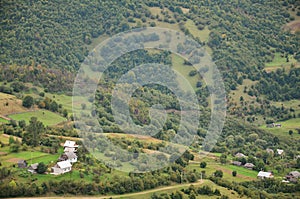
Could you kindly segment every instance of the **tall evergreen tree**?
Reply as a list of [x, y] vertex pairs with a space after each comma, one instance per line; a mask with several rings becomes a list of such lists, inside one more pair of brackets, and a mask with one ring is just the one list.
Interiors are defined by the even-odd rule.
[[41, 138], [42, 133], [43, 133], [45, 128], [42, 122], [38, 121], [36, 117], [32, 117], [24, 135], [23, 139], [25, 144], [32, 146], [38, 146]]

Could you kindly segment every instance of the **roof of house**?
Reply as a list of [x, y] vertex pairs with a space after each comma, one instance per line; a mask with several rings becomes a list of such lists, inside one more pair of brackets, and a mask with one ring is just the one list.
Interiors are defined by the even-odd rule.
[[255, 165], [251, 163], [247, 163], [243, 166], [246, 167], [255, 167]]
[[269, 177], [273, 175], [271, 174], [273, 173], [269, 172], [260, 171], [257, 176], [258, 177]]
[[247, 156], [242, 153], [238, 153], [234, 156], [239, 157], [245, 157]]
[[277, 149], [277, 153], [280, 155], [285, 151], [281, 149]]
[[73, 152], [67, 152], [65, 153], [68, 158], [68, 159], [72, 159], [77, 158], [77, 155]]
[[39, 163], [35, 163], [33, 164], [32, 164], [28, 167], [33, 169], [36, 170], [37, 168]]
[[238, 161], [233, 161], [232, 164], [237, 165], [241, 165], [243, 163]]
[[78, 144], [77, 146], [75, 141], [66, 140], [64, 144], [64, 147], [78, 147]]
[[65, 147], [64, 152], [72, 152], [76, 151], [76, 148], [74, 147]]
[[21, 164], [26, 163], [26, 160], [20, 160], [19, 159], [18, 164]]
[[300, 172], [296, 171], [293, 171], [288, 174], [294, 177], [299, 178], [300, 176]]
[[70, 167], [72, 167], [71, 163], [68, 161], [60, 161], [62, 162], [57, 162], [58, 167], [62, 169]]

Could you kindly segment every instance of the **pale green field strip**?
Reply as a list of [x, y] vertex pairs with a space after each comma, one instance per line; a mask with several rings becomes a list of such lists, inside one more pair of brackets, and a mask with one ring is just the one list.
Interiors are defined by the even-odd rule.
[[44, 124], [44, 125], [49, 126], [55, 125], [62, 122], [66, 121], [66, 118], [63, 117], [55, 113], [45, 110], [37, 110], [39, 111], [27, 112], [17, 114], [9, 115], [10, 118], [17, 121], [24, 120], [26, 121], [26, 124], [29, 124], [31, 117], [38, 117], [36, 118]]

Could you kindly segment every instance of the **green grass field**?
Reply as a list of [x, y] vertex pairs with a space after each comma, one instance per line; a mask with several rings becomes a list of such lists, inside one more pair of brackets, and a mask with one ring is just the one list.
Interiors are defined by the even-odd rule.
[[172, 63], [173, 69], [179, 73], [184, 79], [188, 81], [190, 85], [186, 84], [185, 82], [179, 81], [180, 87], [185, 90], [186, 90], [191, 87], [194, 89], [196, 89], [196, 85], [200, 78], [199, 74], [197, 74], [194, 76], [193, 77], [189, 76], [190, 71], [194, 70], [196, 69], [192, 66], [185, 65], [183, 64], [184, 62], [183, 58], [180, 57], [180, 56], [173, 54], [172, 55]]
[[[250, 170], [243, 167], [240, 167], [229, 164], [222, 165], [215, 160], [211, 158], [207, 157], [203, 157], [199, 162], [191, 162], [187, 167], [187, 171], [193, 171], [194, 169], [199, 172], [201, 171], [205, 171], [207, 176], [209, 176], [213, 174], [216, 170], [222, 170], [224, 179], [231, 181], [241, 182], [245, 181], [254, 180], [256, 177], [258, 172], [256, 171]], [[207, 164], [206, 168], [200, 168], [200, 163], [198, 163], [203, 161], [207, 163]], [[232, 175], [232, 171], [236, 170], [238, 175], [237, 177], [233, 177]]]
[[56, 101], [58, 104], [62, 104], [64, 110], [65, 108], [70, 114], [72, 111], [72, 96], [68, 96], [63, 94], [55, 94], [47, 93], [45, 96], [51, 99]]
[[45, 125], [47, 126], [51, 126], [67, 120], [65, 118], [59, 115], [49, 111], [45, 110], [37, 110], [39, 111], [30, 112], [26, 112], [17, 114], [9, 115], [9, 117], [17, 121], [24, 120], [25, 120], [28, 125], [30, 120], [31, 117], [35, 117]]
[[[2, 163], [2, 164], [7, 166], [12, 165], [17, 163], [19, 159], [22, 159], [27, 160], [28, 164], [44, 161], [44, 158], [46, 158], [45, 160], [46, 163], [48, 159], [49, 161], [49, 157], [53, 155], [50, 154], [37, 151], [21, 151], [17, 153], [8, 153], [7, 155], [1, 156], [0, 155], [0, 160]], [[9, 150], [9, 148], [5, 149], [6, 147], [0, 149], [3, 152], [8, 152]], [[59, 157], [55, 156], [56, 159]], [[54, 157], [53, 158], [54, 160]]]
[[78, 170], [72, 170], [72, 172], [67, 173], [60, 175], [54, 176], [56, 175], [46, 174], [48, 175], [42, 174], [35, 174], [31, 176], [38, 179], [37, 180], [36, 183], [38, 184], [42, 184], [43, 182], [47, 182], [50, 180], [54, 181], [71, 180], [85, 182], [92, 182], [92, 176], [91, 174], [87, 175], [84, 175], [84, 178], [80, 178], [80, 171]]
[[286, 58], [281, 56], [281, 53], [275, 53], [275, 55], [272, 61], [265, 64], [265, 70], [268, 72], [277, 70], [279, 68], [286, 68], [284, 69], [288, 70], [290, 69], [292, 64], [293, 64], [297, 67], [299, 67], [299, 63], [294, 59], [292, 55], [288, 55], [289, 59], [289, 62], [287, 62]]
[[0, 124], [3, 123], [8, 123], [8, 120], [6, 120], [2, 118], [0, 118]]
[[192, 20], [188, 19], [185, 25], [185, 26], [190, 32], [194, 37], [199, 37], [201, 41], [203, 41], [207, 42], [209, 39], [210, 30], [207, 27], [207, 25], [203, 30], [199, 30], [195, 24]]
[[[296, 129], [300, 129], [300, 118], [294, 118], [286, 121], [280, 122], [276, 122], [279, 123], [283, 126], [280, 128], [275, 127], [273, 128], [267, 128], [266, 125], [261, 126], [261, 128], [266, 130], [272, 133], [277, 136], [285, 139], [289, 138], [299, 138], [300, 136], [297, 131]], [[289, 130], [292, 130], [293, 132], [293, 134], [291, 135], [288, 134]]]
[[256, 178], [258, 173], [258, 172], [253, 170], [247, 169], [243, 167], [232, 165], [226, 164], [228, 165], [222, 165], [222, 167], [229, 169], [232, 171], [237, 171], [238, 176], [239, 174], [245, 176], [253, 178]]

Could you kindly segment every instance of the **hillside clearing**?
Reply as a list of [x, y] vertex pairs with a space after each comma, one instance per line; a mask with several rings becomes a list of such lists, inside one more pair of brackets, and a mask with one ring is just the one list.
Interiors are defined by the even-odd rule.
[[[286, 121], [278, 122], [276, 123], [279, 123], [283, 126], [279, 128], [277, 127], [271, 128], [267, 128], [266, 125], [261, 126], [261, 128], [270, 132], [277, 136], [282, 138], [283, 139], [290, 139], [299, 138], [300, 136], [300, 135], [297, 131], [297, 129], [300, 129], [300, 118], [294, 118]], [[292, 130], [293, 132], [293, 134], [291, 135], [289, 135], [289, 130]]]
[[22, 106], [22, 100], [18, 99], [13, 95], [11, 95], [3, 93], [0, 92], [0, 115], [4, 116], [15, 113], [24, 112], [29, 110]]
[[0, 123], [8, 123], [8, 120], [4, 119], [0, 117]]
[[36, 118], [44, 124], [44, 125], [49, 126], [55, 125], [62, 122], [66, 121], [66, 118], [63, 117], [55, 113], [51, 112], [47, 110], [37, 110], [39, 111], [26, 112], [17, 114], [9, 115], [10, 118], [17, 121], [24, 120], [28, 125], [31, 118], [32, 117], [38, 117]]
[[192, 20], [188, 19], [185, 25], [185, 26], [195, 38], [198, 37], [199, 37], [202, 42], [208, 42], [209, 38], [210, 31], [206, 25], [205, 28], [203, 30], [199, 30], [198, 28]]
[[272, 61], [265, 64], [265, 69], [263, 69], [267, 72], [275, 71], [280, 68], [288, 70], [290, 70], [292, 64], [293, 65], [296, 67], [299, 67], [299, 63], [294, 58], [292, 55], [288, 55], [288, 61], [287, 63], [287, 58], [280, 53], [275, 53], [274, 57]]
[[195, 91], [197, 82], [200, 81], [200, 75], [198, 74], [192, 77], [188, 74], [192, 71], [196, 69], [192, 66], [184, 65], [184, 59], [177, 55], [173, 54], [172, 55], [172, 67], [175, 71], [179, 73], [179, 75], [189, 82], [189, 85], [182, 81], [179, 81], [180, 78], [178, 78], [178, 81], [179, 85], [180, 85], [181, 89], [185, 90], [189, 90], [190, 87], [192, 87]]

